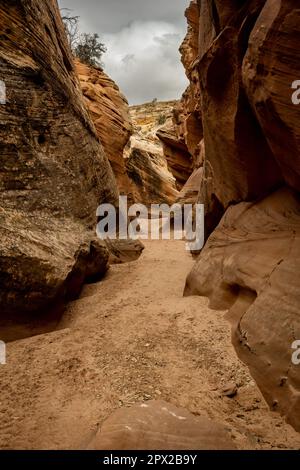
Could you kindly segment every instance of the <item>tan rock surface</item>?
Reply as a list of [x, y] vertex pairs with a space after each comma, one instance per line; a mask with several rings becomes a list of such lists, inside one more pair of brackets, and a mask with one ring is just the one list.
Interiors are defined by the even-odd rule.
[[156, 102], [130, 107], [130, 114], [134, 127], [134, 135], [131, 137], [130, 142], [124, 152], [125, 161], [128, 175], [132, 183], [132, 197], [133, 201], [148, 205], [152, 203], [158, 204], [163, 203], [173, 204], [178, 194], [175, 178], [171, 172], [161, 143], [156, 134], [158, 130], [163, 124], [172, 122], [172, 113], [175, 102]]
[[193, 0], [190, 4], [185, 13], [188, 23], [188, 32], [180, 48], [182, 62], [185, 68], [190, 84], [184, 93], [181, 100], [175, 104], [173, 111], [172, 125], [166, 126], [158, 131], [158, 136], [163, 143], [164, 147], [164, 151], [170, 170], [176, 179], [179, 190], [181, 190], [195, 169], [203, 165], [201, 150], [201, 142], [203, 139], [203, 131], [201, 115], [200, 92], [200, 87], [197, 67], [199, 26], [199, 12], [197, 2]]
[[281, 412], [296, 429], [300, 430], [299, 422], [300, 398], [299, 392], [300, 386], [299, 367], [292, 362], [292, 343], [300, 337], [300, 316], [299, 312], [300, 286], [298, 271], [300, 263], [300, 205], [298, 195], [287, 189], [282, 189], [258, 203], [243, 203], [230, 207], [218, 227], [210, 237], [199, 259], [187, 280], [185, 295], [203, 295], [209, 297], [211, 308], [224, 309], [229, 308], [229, 317], [233, 326], [233, 341], [239, 355], [249, 366], [254, 377], [272, 409]]
[[126, 171], [125, 162], [123, 156], [123, 151], [128, 142], [133, 130], [129, 113], [129, 108], [127, 100], [120, 91], [117, 85], [109, 78], [105, 72], [100, 69], [90, 67], [76, 60], [76, 70], [79, 77], [86, 105], [88, 109], [105, 152], [110, 162], [117, 180], [119, 190], [121, 194], [128, 194], [131, 190], [130, 183]]
[[[299, 255], [297, 246], [299, 226], [299, 193], [292, 193], [290, 188], [299, 191], [299, 107], [292, 104], [292, 82], [299, 78], [299, 12], [297, 1], [282, 2], [275, 0], [262, 1], [254, 0], [242, 6], [236, 1], [217, 1], [203, 0], [199, 2], [192, 1], [186, 15], [188, 20], [188, 33], [181, 49], [184, 63], [191, 84], [175, 111], [175, 121], [180, 134], [187, 144], [189, 137], [193, 144], [188, 146], [192, 156], [197, 142], [195, 127], [188, 128], [189, 117], [197, 108], [198, 129], [203, 129], [205, 151], [195, 160], [196, 166], [203, 165], [198, 201], [205, 204], [205, 228], [207, 237], [212, 233], [187, 282], [186, 294], [196, 294], [209, 296], [212, 308], [230, 308], [234, 319], [234, 343], [240, 356], [250, 367], [252, 373], [272, 409], [277, 410], [284, 414], [296, 429], [300, 429], [299, 397], [300, 387], [296, 368], [291, 362], [291, 343], [300, 336], [299, 297]], [[199, 37], [198, 51], [195, 50], [195, 37]], [[199, 19], [199, 29], [196, 24], [197, 11]]]
[[291, 97], [293, 92], [292, 83], [300, 78], [300, 54], [299, 50], [300, 38], [299, 28], [300, 24], [300, 16], [299, 3], [295, 1], [280, 2], [273, 0], [268, 0], [265, 5], [257, 22], [250, 35], [249, 46], [243, 64], [243, 81], [245, 85], [249, 101], [253, 108], [276, 161], [287, 184], [296, 190], [300, 192], [300, 143], [299, 106], [292, 104]]
[[130, 408], [122, 408], [118, 410], [104, 422], [96, 436], [88, 446], [88, 450], [187, 450], [232, 450], [236, 448], [228, 430], [223, 426], [203, 417], [195, 416], [183, 408], [179, 408], [162, 400], [156, 400], [140, 404]]
[[180, 203], [181, 204], [194, 204], [198, 201], [199, 195], [199, 190], [201, 183], [203, 173], [203, 169], [202, 167], [195, 170], [194, 171], [182, 189], [179, 194], [176, 202]]
[[162, 141], [164, 154], [169, 170], [175, 178], [178, 190], [181, 190], [193, 171], [191, 155], [189, 153], [185, 143], [178, 135], [176, 127], [172, 124], [169, 124], [158, 130], [157, 133], [158, 138]]
[[98, 141], [95, 130], [84, 104], [80, 87], [60, 16], [56, 1], [19, 0], [15, 2], [2, 1], [0, 5], [0, 23], [1, 33], [0, 58], [2, 75], [5, 79], [7, 92], [7, 103], [0, 106], [1, 161], [0, 186], [1, 223], [0, 274], [1, 281], [0, 300], [1, 317], [16, 314], [17, 318], [27, 313], [39, 315], [61, 299], [76, 296], [86, 276], [106, 271], [108, 252], [95, 238], [95, 211], [101, 201], [115, 202], [117, 194], [116, 184], [108, 161]]
[[135, 261], [140, 257], [144, 249], [144, 245], [138, 240], [123, 240], [115, 239], [117, 240], [106, 239], [105, 244], [109, 252], [109, 264], [118, 264]]
[[174, 110], [174, 120], [178, 134], [185, 143], [193, 161], [193, 169], [197, 168], [203, 163], [200, 159], [200, 151], [201, 153], [200, 143], [203, 138], [203, 130], [201, 104], [200, 87], [198, 71], [199, 35], [199, 8], [196, 0], [192, 0], [185, 13], [188, 25], [188, 29], [187, 34], [180, 48], [181, 55], [181, 59], [185, 69], [187, 77], [190, 83], [181, 100]]

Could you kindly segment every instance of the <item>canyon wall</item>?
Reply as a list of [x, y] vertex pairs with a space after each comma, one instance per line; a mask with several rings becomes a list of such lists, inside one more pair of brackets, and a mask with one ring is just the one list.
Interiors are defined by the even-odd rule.
[[103, 70], [83, 64], [76, 58], [75, 63], [84, 97], [85, 102], [105, 152], [110, 162], [117, 181], [118, 187], [120, 194], [130, 194], [132, 190], [130, 180], [128, 177], [123, 152], [133, 132], [133, 127], [131, 121], [128, 102], [115, 83]]
[[[196, 2], [192, 2], [186, 11], [186, 16], [188, 23], [188, 32], [180, 48], [183, 64], [190, 83], [181, 100], [174, 105], [173, 114], [173, 122], [158, 131], [157, 135], [164, 145], [164, 151], [171, 171], [176, 179], [178, 189], [182, 192], [180, 198], [181, 202], [185, 202], [183, 196], [197, 178], [199, 186], [199, 169], [203, 163], [203, 154], [204, 150], [203, 141], [203, 132], [201, 114], [199, 82], [197, 71], [199, 20], [198, 6]], [[187, 189], [183, 188], [190, 177]], [[196, 194], [193, 199], [195, 203]]]
[[168, 164], [168, 160], [164, 153], [162, 144], [156, 134], [163, 125], [172, 125], [173, 108], [176, 103], [175, 101], [167, 102], [158, 102], [155, 100], [152, 102], [130, 107], [130, 115], [134, 128], [134, 133], [131, 138], [129, 143], [124, 152], [124, 155], [128, 176], [132, 184], [132, 201], [146, 205], [166, 203], [172, 205], [175, 201], [178, 195], [178, 190], [174, 173], [171, 172]]
[[62, 299], [76, 298], [85, 279], [105, 272], [108, 259], [108, 250], [95, 236], [96, 208], [103, 201], [115, 203], [118, 196], [117, 186], [109, 163], [97, 136], [95, 128], [85, 107], [72, 56], [69, 49], [56, 0], [18, 0], [13, 2], [5, 0], [0, 3], [1, 33], [0, 56], [2, 79], [6, 86], [6, 103], [0, 106], [0, 146], [1, 150], [0, 191], [0, 233], [1, 237], [0, 260], [0, 317], [29, 314], [39, 315]]
[[163, 125], [172, 123], [173, 108], [176, 103], [175, 101], [167, 102], [153, 102], [129, 107], [126, 99], [112, 79], [106, 75], [104, 71], [99, 68], [86, 65], [76, 59], [75, 64], [84, 96], [84, 100], [104, 150], [109, 160], [117, 181], [118, 189], [121, 195], [127, 195], [129, 204], [140, 203], [148, 205], [152, 203], [174, 203], [178, 193], [174, 178], [168, 167], [161, 143], [156, 135], [156, 131]]
[[198, 202], [205, 204], [207, 242], [187, 280], [185, 294], [208, 296], [214, 309], [229, 309], [228, 317], [232, 323], [233, 341], [239, 356], [248, 366], [271, 408], [283, 414], [296, 429], [300, 431], [300, 366], [292, 361], [294, 340], [300, 340], [300, 183], [299, 124], [300, 108], [292, 104], [292, 82], [300, 78], [300, 10], [296, 1], [258, 0], [239, 2], [232, 0], [193, 0], [186, 13], [189, 25], [187, 35], [181, 48], [182, 58], [190, 84], [174, 114], [174, 121], [193, 161], [193, 169], [198, 172]]
[[175, 178], [176, 182], [176, 188], [180, 191], [192, 173], [192, 160], [184, 141], [178, 133], [176, 128], [172, 122], [157, 130], [157, 136], [160, 140], [162, 142], [164, 154], [166, 159], [169, 170]]

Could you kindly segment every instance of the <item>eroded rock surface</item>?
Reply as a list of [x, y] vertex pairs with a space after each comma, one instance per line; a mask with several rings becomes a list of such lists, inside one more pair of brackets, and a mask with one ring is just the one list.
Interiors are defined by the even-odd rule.
[[170, 170], [175, 177], [178, 189], [185, 191], [184, 186], [191, 176], [193, 172], [203, 165], [203, 129], [201, 115], [200, 88], [197, 66], [198, 50], [199, 20], [199, 14], [197, 2], [194, 0], [186, 10], [186, 16], [188, 23], [188, 31], [180, 49], [182, 61], [186, 71], [190, 84], [180, 100], [174, 105], [172, 124], [160, 129], [157, 134], [159, 138], [163, 143], [164, 151]]
[[131, 408], [123, 408], [117, 411], [105, 421], [96, 436], [88, 446], [88, 450], [182, 450], [186, 449], [193, 450], [232, 450], [236, 448], [227, 428], [204, 417], [195, 416], [183, 408], [179, 408], [164, 401], [151, 401], [146, 403], [138, 404]]
[[158, 130], [157, 133], [158, 138], [162, 141], [164, 153], [168, 167], [173, 176], [175, 177], [178, 190], [181, 190], [193, 171], [191, 155], [189, 153], [186, 145], [183, 139], [178, 135], [176, 127], [170, 123], [169, 124]]
[[201, 183], [203, 172], [203, 168], [199, 168], [194, 170], [194, 171], [182, 189], [179, 194], [176, 202], [180, 203], [181, 204], [193, 204], [198, 200], [199, 194], [199, 190]]
[[[199, 186], [198, 201], [205, 204], [206, 220], [206, 237], [210, 237], [188, 279], [185, 293], [209, 296], [213, 308], [230, 308], [234, 342], [238, 354], [250, 367], [252, 373], [270, 406], [285, 415], [296, 429], [300, 431], [300, 382], [298, 366], [292, 363], [292, 342], [300, 338], [299, 223], [300, 206], [299, 197], [299, 107], [292, 105], [292, 83], [300, 77], [299, 29], [300, 25], [299, 9], [296, 1], [281, 2], [276, 0], [241, 2], [204, 0], [200, 2], [192, 1], [187, 11], [188, 33], [181, 49], [184, 63], [191, 83], [175, 112], [179, 131], [192, 155], [195, 167], [203, 168]], [[204, 138], [204, 151], [195, 156], [194, 151]], [[191, 115], [197, 122], [196, 126], [187, 127]], [[194, 144], [188, 145], [189, 137]]]
[[299, 366], [292, 364], [292, 343], [300, 337], [299, 304], [300, 300], [298, 271], [300, 262], [300, 207], [298, 195], [287, 189], [281, 189], [258, 203], [241, 203], [228, 209], [221, 222], [209, 239], [199, 259], [187, 280], [186, 294], [197, 294], [209, 297], [211, 307], [223, 310], [230, 308], [229, 317], [233, 325], [233, 340], [241, 358], [248, 364], [253, 375], [271, 407], [284, 413], [295, 427], [299, 429], [298, 423], [300, 406], [299, 390]]
[[133, 127], [131, 121], [128, 102], [117, 86], [103, 70], [85, 65], [76, 60], [76, 68], [80, 81], [85, 101], [98, 135], [111, 165], [117, 180], [118, 188], [121, 194], [128, 194], [132, 189], [126, 170], [125, 162], [123, 156], [123, 152], [133, 131]]
[[300, 41], [299, 27], [300, 23], [300, 11], [298, 2], [294, 1], [281, 2], [272, 0], [268, 0], [265, 5], [251, 33], [249, 40], [249, 46], [243, 64], [243, 80], [249, 101], [254, 110], [282, 176], [287, 184], [296, 190], [300, 192], [300, 140], [299, 107], [291, 103], [291, 84], [300, 77], [299, 45]]
[[39, 314], [60, 299], [73, 297], [77, 295], [85, 278], [107, 270], [108, 251], [95, 237], [95, 211], [101, 201], [116, 203], [117, 187], [108, 161], [98, 140], [95, 129], [83, 102], [82, 94], [60, 16], [56, 1], [20, 0], [13, 2], [3, 0], [0, 5], [0, 22], [1, 36], [0, 55], [1, 71], [6, 83], [7, 103], [0, 106], [1, 161], [0, 184], [0, 217], [1, 221], [0, 276], [1, 281], [0, 302], [1, 317], [5, 315], [32, 313]]
[[117, 240], [106, 239], [105, 244], [109, 252], [109, 262], [112, 266], [112, 264], [119, 264], [136, 261], [141, 255], [144, 249], [144, 245], [138, 240], [121, 240], [117, 239]]
[[175, 178], [171, 172], [161, 143], [156, 134], [163, 124], [169, 125], [172, 121], [172, 112], [175, 102], [153, 102], [130, 108], [130, 114], [134, 127], [134, 134], [131, 138], [129, 144], [125, 150], [124, 155], [126, 162], [127, 173], [131, 181], [132, 187], [132, 201], [148, 205], [152, 203], [156, 204], [165, 203], [171, 204], [175, 201], [178, 194]]

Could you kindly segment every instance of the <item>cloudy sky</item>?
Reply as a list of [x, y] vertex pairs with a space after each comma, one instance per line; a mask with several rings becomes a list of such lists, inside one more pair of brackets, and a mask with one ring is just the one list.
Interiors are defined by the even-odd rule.
[[106, 45], [108, 51], [103, 57], [105, 70], [117, 83], [131, 104], [144, 103], [153, 99], [166, 100], [179, 98], [187, 85], [187, 81], [180, 60], [178, 48], [186, 33], [186, 20], [184, 16], [184, 11], [190, 0], [59, 0], [60, 7], [71, 9], [73, 15], [80, 15], [80, 32], [98, 33], [102, 42]]

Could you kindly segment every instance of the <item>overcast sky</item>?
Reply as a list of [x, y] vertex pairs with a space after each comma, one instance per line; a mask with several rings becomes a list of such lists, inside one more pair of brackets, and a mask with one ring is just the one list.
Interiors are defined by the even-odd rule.
[[106, 45], [108, 51], [103, 57], [105, 71], [115, 80], [131, 104], [144, 103], [153, 99], [166, 100], [179, 98], [188, 84], [180, 60], [178, 49], [186, 33], [186, 20], [184, 16], [185, 9], [190, 0], [59, 0], [60, 7], [72, 9], [72, 14], [80, 16], [80, 32], [98, 33], [102, 42]]

